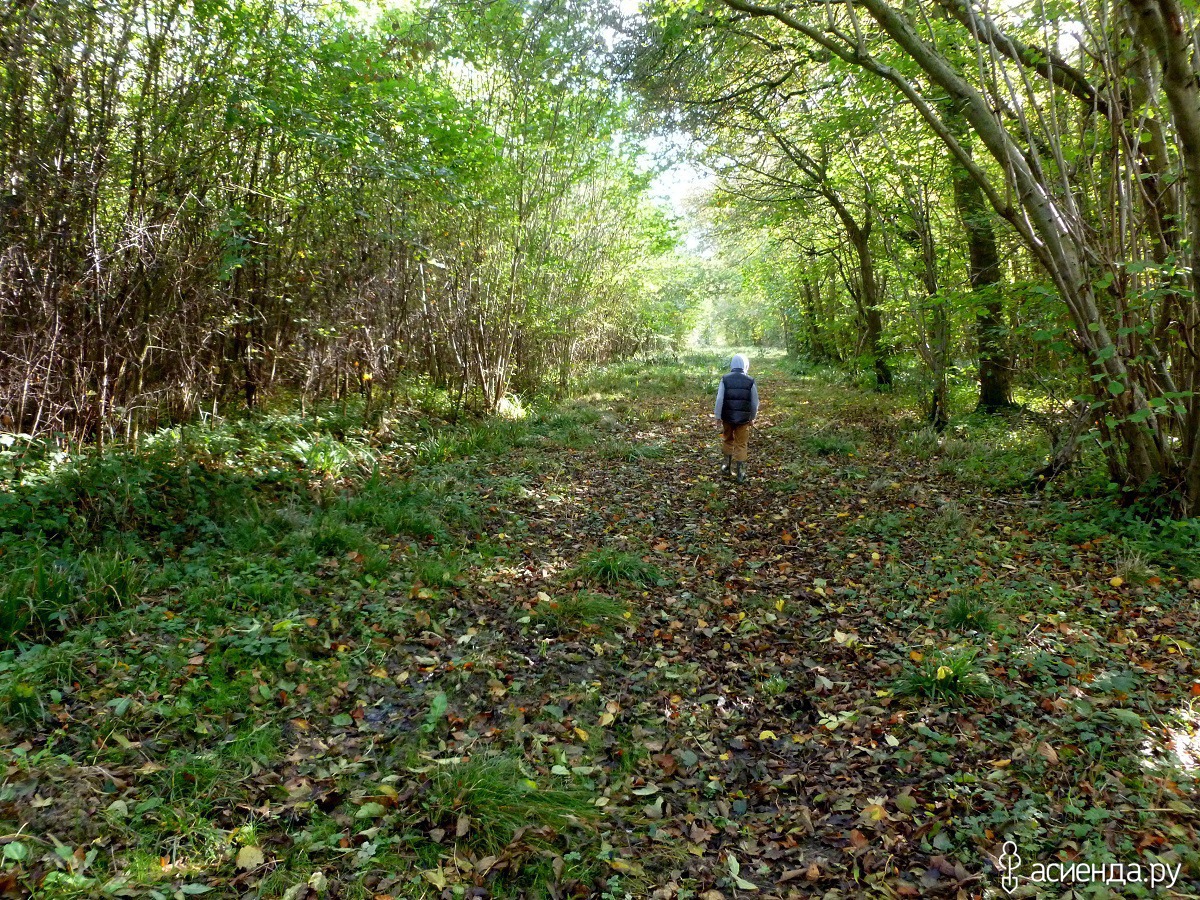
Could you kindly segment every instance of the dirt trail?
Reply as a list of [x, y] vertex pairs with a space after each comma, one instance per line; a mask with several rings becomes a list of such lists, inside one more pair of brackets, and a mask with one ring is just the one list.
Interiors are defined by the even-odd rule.
[[[49, 849], [21, 869], [34, 884], [65, 871], [79, 883], [102, 848], [124, 896], [159, 886], [163, 896], [416, 897], [767, 897], [995, 896], [999, 883], [990, 860], [1012, 839], [1026, 862], [1178, 865], [1177, 895], [1200, 892], [1194, 694], [1200, 694], [1195, 593], [1165, 572], [1132, 585], [1118, 576], [1105, 539], [1069, 543], [1041, 499], [994, 493], [968, 480], [971, 445], [914, 451], [893, 399], [761, 368], [762, 415], [752, 435], [748, 484], [721, 479], [708, 367], [694, 364], [603, 376], [586, 396], [532, 426], [501, 434], [495, 450], [415, 467], [401, 483], [473, 478], [483, 529], [465, 545], [431, 534], [389, 539], [376, 582], [367, 582], [363, 553], [322, 551], [312, 588], [262, 607], [188, 603], [171, 593], [96, 625], [71, 664], [81, 675], [50, 708], [61, 727], [19, 725], [0, 796], [0, 818]], [[437, 780], [459, 761], [500, 759], [521, 767], [507, 807], [485, 797], [464, 813], [464, 786]], [[583, 802], [595, 822], [566, 828], [547, 805]], [[518, 828], [502, 816], [532, 816], [540, 807], [544, 827]], [[1027, 883], [1027, 896], [1056, 896], [1059, 887]], [[327, 549], [337, 524], [310, 527]], [[0, 877], [0, 895], [19, 883], [12, 868]]]
[[[635, 834], [657, 822], [657, 834], [687, 848], [686, 863], [669, 864], [637, 843], [623, 850], [645, 864], [666, 898], [678, 882], [726, 893], [750, 881], [766, 896], [976, 896], [997, 880], [988, 859], [1010, 835], [1042, 860], [1136, 859], [1130, 845], [1166, 854], [1196, 834], [1194, 798], [1162, 769], [1158, 786], [1147, 786], [1140, 769], [1147, 730], [1123, 708], [1126, 695], [1096, 684], [1127, 651], [1107, 646], [1115, 621], [1103, 620], [1099, 630], [1074, 610], [1081, 601], [1098, 604], [1136, 640], [1136, 622], [1148, 623], [1126, 598], [1095, 598], [1108, 589], [1101, 560], [1051, 559], [1054, 547], [1031, 529], [1028, 498], [981, 498], [895, 449], [895, 421], [872, 417], [868, 400], [839, 433], [828, 426], [831, 399], [854, 413], [850, 392], [811, 385], [769, 368], [763, 380], [764, 412], [751, 438], [751, 481], [740, 487], [718, 475], [718, 434], [705, 397], [692, 387], [662, 399], [612, 403], [597, 445], [576, 451], [545, 450], [530, 497], [516, 506], [528, 526], [525, 600], [580, 587], [561, 572], [597, 546], [641, 553], [667, 576], [659, 587], [612, 592], [632, 597], [640, 622], [625, 635], [554, 643], [540, 674], [523, 687], [528, 704], [561, 703], [568, 682], [593, 685], [575, 716], [553, 728], [568, 757], [596, 753], [612, 769], [631, 743], [648, 750], [625, 781], [614, 776], [605, 788]], [[939, 648], [956, 648], [988, 696], [955, 698], [897, 697], [897, 680], [937, 660]], [[987, 633], [942, 624], [947, 599], [982, 587], [1010, 605], [993, 609]], [[1147, 674], [1168, 663], [1182, 680], [1150, 701], [1163, 714], [1185, 694], [1187, 665], [1141, 641]], [[593, 709], [619, 710], [585, 751], [574, 728], [594, 729]], [[1146, 804], [1161, 808], [1140, 823], [1128, 812]]]

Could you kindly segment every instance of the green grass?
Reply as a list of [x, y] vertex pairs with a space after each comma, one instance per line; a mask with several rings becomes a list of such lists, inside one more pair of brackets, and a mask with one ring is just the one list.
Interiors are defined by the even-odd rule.
[[777, 697], [787, 692], [790, 687], [790, 682], [782, 676], [778, 675], [774, 675], [762, 682], [761, 687], [763, 694], [769, 697]]
[[610, 632], [632, 617], [628, 605], [615, 599], [587, 593], [580, 593], [569, 597], [539, 602], [530, 613], [532, 622], [543, 624], [552, 632], [559, 634], [575, 633], [588, 629]]
[[583, 791], [555, 789], [542, 786], [526, 774], [517, 760], [509, 756], [479, 754], [464, 762], [440, 767], [431, 774], [420, 799], [421, 809], [430, 826], [455, 833], [465, 817], [466, 833], [457, 837], [461, 844], [482, 855], [498, 853], [510, 844], [519, 829], [528, 828], [535, 832], [529, 840], [546, 843], [548, 838], [535, 835], [538, 829], [547, 828], [557, 832], [589, 826], [599, 817], [599, 810], [593, 803], [594, 797]]
[[857, 448], [856, 441], [845, 435], [832, 432], [818, 432], [809, 435], [803, 439], [803, 446], [812, 454], [819, 456], [845, 456], [853, 454]]
[[435, 588], [456, 584], [462, 576], [465, 566], [465, 561], [461, 555], [454, 553], [429, 552], [419, 555], [412, 560], [411, 567], [413, 579], [426, 587]]
[[647, 562], [635, 553], [606, 548], [583, 554], [573, 572], [576, 576], [597, 584], [612, 586], [624, 583], [643, 586], [659, 583], [663, 580], [662, 573], [653, 565]]
[[928, 521], [928, 533], [937, 539], [959, 541], [966, 539], [971, 533], [974, 526], [973, 521], [960, 504], [952, 500], [940, 505]]
[[944, 651], [934, 651], [927, 654], [896, 682], [895, 691], [901, 695], [922, 697], [933, 701], [960, 702], [973, 697], [985, 698], [993, 696], [995, 690], [985, 674], [978, 672], [976, 664], [976, 651], [967, 649], [952, 649]]
[[648, 444], [634, 442], [623, 446], [619, 444], [605, 451], [606, 456], [623, 459], [629, 462], [636, 463], [643, 460], [665, 458], [668, 449], [661, 443]]
[[944, 611], [944, 619], [947, 626], [953, 629], [986, 633], [993, 631], [996, 626], [994, 611], [986, 599], [973, 592], [955, 593], [949, 600]]

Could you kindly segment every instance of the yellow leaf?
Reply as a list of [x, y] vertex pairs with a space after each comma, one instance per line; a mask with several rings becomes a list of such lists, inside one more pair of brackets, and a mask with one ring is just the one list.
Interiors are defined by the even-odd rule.
[[920, 663], [924, 658], [924, 654], [918, 651], [912, 650], [909, 655], [911, 660], [916, 663]]
[[611, 725], [615, 720], [615, 716], [609, 712], [603, 712], [599, 718], [599, 725], [603, 727]]
[[391, 677], [390, 676], [387, 670], [381, 666], [376, 666], [370, 673], [373, 677], [386, 679]]
[[580, 727], [574, 727], [574, 733], [578, 736], [580, 740], [586, 741], [589, 739], [589, 735], [587, 731]]
[[880, 804], [870, 804], [863, 809], [862, 813], [862, 817], [866, 820], [874, 822], [878, 822], [887, 817], [886, 811]]
[[1115, 576], [1108, 581], [1112, 587], [1116, 588], [1122, 586], [1124, 583], [1124, 579], [1119, 576]]
[[871, 559], [874, 561], [878, 561], [882, 558], [878, 552], [871, 552]]
[[1011, 759], [999, 759], [991, 761], [992, 767], [997, 769], [1006, 768], [1011, 765]]
[[775, 607], [777, 611], [783, 611], [786, 602], [782, 599], [776, 601]]
[[942, 680], [953, 675], [953, 670], [946, 666], [940, 666], [937, 671], [936, 676], [937, 680]]
[[421, 876], [423, 877], [440, 890], [445, 888], [447, 884], [447, 880], [443, 871], [440, 867], [439, 869], [432, 869], [421, 872]]
[[236, 861], [238, 868], [248, 871], [256, 869], [264, 864], [265, 858], [261, 849], [255, 846], [243, 846], [238, 853]]
[[764, 730], [759, 733], [759, 741], [772, 740], [776, 740], [777, 736], [774, 731], [768, 730]]
[[629, 874], [639, 875], [645, 873], [641, 865], [634, 861], [631, 861], [618, 857], [609, 860], [609, 866], [616, 871]]

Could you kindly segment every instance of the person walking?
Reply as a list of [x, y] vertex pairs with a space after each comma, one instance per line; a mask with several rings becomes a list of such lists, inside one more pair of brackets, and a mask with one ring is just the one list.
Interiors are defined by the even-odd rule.
[[723, 463], [721, 469], [723, 475], [729, 475], [736, 462], [736, 479], [739, 484], [746, 481], [745, 466], [748, 456], [748, 441], [751, 424], [757, 416], [759, 399], [755, 380], [748, 375], [749, 362], [744, 355], [737, 354], [732, 357], [729, 373], [722, 378], [717, 394], [715, 406], [715, 416], [723, 427]]

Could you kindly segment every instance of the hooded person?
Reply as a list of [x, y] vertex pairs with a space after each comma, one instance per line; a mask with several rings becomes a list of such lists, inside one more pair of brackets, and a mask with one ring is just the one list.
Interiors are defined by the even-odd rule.
[[729, 373], [722, 378], [717, 394], [715, 406], [715, 416], [723, 427], [723, 461], [721, 472], [726, 475], [730, 473], [732, 464], [736, 462], [736, 476], [739, 484], [745, 481], [745, 465], [748, 454], [748, 442], [750, 426], [758, 414], [759, 399], [755, 380], [748, 375], [749, 362], [742, 354], [735, 354], [731, 360]]

